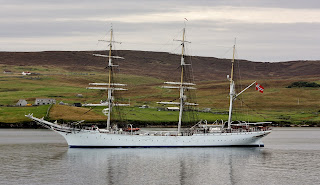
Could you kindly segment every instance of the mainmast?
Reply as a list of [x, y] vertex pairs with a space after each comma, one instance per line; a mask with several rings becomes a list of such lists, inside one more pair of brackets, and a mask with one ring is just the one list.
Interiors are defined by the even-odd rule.
[[107, 65], [108, 71], [108, 83], [89, 83], [89, 85], [104, 86], [108, 86], [106, 87], [89, 87], [86, 89], [94, 89], [107, 90], [107, 101], [103, 102], [102, 100], [99, 104], [86, 104], [83, 106], [106, 106], [108, 107], [107, 116], [107, 130], [110, 130], [110, 126], [111, 114], [113, 106], [129, 106], [129, 104], [122, 104], [114, 103], [114, 99], [113, 92], [116, 90], [128, 90], [114, 86], [126, 86], [126, 84], [113, 83], [112, 78], [112, 76], [113, 68], [119, 66], [112, 63], [112, 58], [121, 59], [125, 59], [122, 57], [116, 56], [112, 56], [112, 51], [113, 43], [120, 43], [118, 42], [113, 41], [113, 30], [111, 27], [110, 35], [110, 39], [109, 41], [103, 40], [98, 40], [100, 41], [109, 42], [109, 48], [108, 55], [94, 54], [92, 55], [97, 56], [104, 57], [108, 58], [108, 67]]
[[230, 79], [228, 76], [228, 78], [230, 82], [230, 103], [229, 108], [228, 125], [228, 129], [231, 129], [232, 116], [232, 112], [233, 102], [236, 94], [235, 93], [233, 77], [234, 69], [235, 52], [235, 45], [234, 43], [233, 50], [233, 57], [231, 63], [232, 63], [231, 72]]
[[188, 89], [197, 89], [189, 86], [193, 86], [195, 85], [194, 83], [190, 83], [184, 82], [184, 80], [185, 66], [190, 65], [192, 64], [186, 64], [184, 60], [185, 56], [185, 43], [190, 43], [190, 42], [185, 40], [185, 28], [183, 28], [183, 35], [182, 40], [174, 40], [176, 41], [180, 41], [181, 43], [182, 48], [181, 57], [181, 63], [180, 65], [181, 69], [181, 73], [180, 82], [164, 82], [165, 84], [176, 85], [180, 85], [178, 86], [163, 86], [163, 88], [172, 88], [179, 89], [180, 94], [179, 101], [180, 102], [156, 102], [162, 104], [166, 104], [179, 105], [179, 112], [178, 131], [177, 129], [178, 135], [180, 135], [181, 129], [182, 118], [184, 106], [187, 105], [191, 106], [192, 105], [197, 105], [199, 104], [186, 102], [187, 98], [185, 94], [184, 96], [184, 91]]

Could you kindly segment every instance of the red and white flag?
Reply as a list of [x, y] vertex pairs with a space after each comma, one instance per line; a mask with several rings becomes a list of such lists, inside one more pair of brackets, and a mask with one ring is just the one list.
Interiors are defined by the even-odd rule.
[[256, 90], [262, 93], [263, 93], [264, 89], [265, 88], [260, 85], [261, 84], [256, 83]]

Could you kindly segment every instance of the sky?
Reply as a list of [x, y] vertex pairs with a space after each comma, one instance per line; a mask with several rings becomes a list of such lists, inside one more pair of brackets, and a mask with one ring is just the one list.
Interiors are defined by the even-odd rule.
[[225, 58], [232, 58], [232, 46], [236, 43], [236, 58], [254, 61], [275, 62], [298, 60], [320, 60], [320, 0], [314, 0], [190, 0], [119, 0], [115, 1], [105, 0], [0, 0], [0, 51], [53, 51], [62, 50], [69, 51], [106, 49], [107, 44], [97, 40], [108, 39], [112, 25], [115, 39], [121, 43], [114, 47], [120, 50], [132, 50], [161, 51], [173, 53], [180, 53], [179, 43], [173, 40], [182, 38], [182, 29], [186, 27], [186, 39], [192, 43], [187, 43], [187, 55]]

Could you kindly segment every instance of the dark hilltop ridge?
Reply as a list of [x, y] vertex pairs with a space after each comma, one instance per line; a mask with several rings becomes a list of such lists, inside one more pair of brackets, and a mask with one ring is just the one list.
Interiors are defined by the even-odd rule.
[[[44, 66], [57, 66], [75, 70], [76, 71], [88, 71], [106, 67], [106, 58], [92, 56], [93, 53], [97, 53], [104, 54], [108, 52], [104, 51], [46, 51], [44, 52], [0, 52], [0, 64], [22, 66], [35, 66], [39, 65]], [[162, 52], [136, 51], [125, 50], [117, 51], [113, 55], [123, 56], [126, 60], [119, 60], [120, 64], [120, 69], [122, 74], [130, 74], [144, 76], [150, 76], [160, 78], [165, 78], [168, 76], [179, 76], [177, 68], [180, 66], [180, 57], [179, 55]], [[299, 61], [277, 62], [253, 62], [245, 60], [239, 60], [240, 64], [241, 78], [244, 79], [280, 79], [306, 77], [312, 77], [319, 76], [320, 72], [320, 60], [314, 61]], [[211, 57], [202, 57], [196, 56], [190, 57], [186, 56], [186, 61], [192, 61], [195, 81], [222, 80], [226, 78], [226, 74], [230, 74], [230, 59], [222, 59]]]

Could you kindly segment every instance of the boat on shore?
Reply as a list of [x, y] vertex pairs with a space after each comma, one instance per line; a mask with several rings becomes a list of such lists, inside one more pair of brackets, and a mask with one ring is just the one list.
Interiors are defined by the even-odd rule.
[[104, 109], [104, 113], [107, 117], [107, 128], [101, 129], [96, 126], [86, 127], [82, 127], [80, 123], [69, 125], [64, 125], [47, 121], [42, 118], [37, 118], [30, 114], [26, 116], [39, 124], [62, 135], [67, 142], [70, 148], [97, 148], [120, 147], [263, 147], [264, 145], [261, 139], [270, 133], [271, 129], [266, 126], [260, 126], [268, 123], [264, 122], [257, 123], [237, 122], [232, 122], [232, 110], [233, 102], [239, 94], [243, 93], [247, 89], [255, 83], [252, 84], [238, 94], [235, 93], [233, 77], [233, 70], [234, 56], [232, 62], [231, 77], [229, 78], [230, 84], [230, 100], [229, 117], [228, 121], [217, 121], [212, 124], [208, 124], [207, 121], [198, 121], [193, 127], [186, 129], [181, 129], [182, 122], [182, 118], [188, 106], [197, 106], [198, 104], [190, 101], [185, 92], [196, 90], [194, 82], [186, 81], [187, 68], [192, 64], [185, 62], [185, 43], [189, 43], [185, 39], [185, 28], [183, 28], [183, 35], [181, 40], [177, 40], [180, 42], [182, 49], [180, 65], [181, 75], [179, 82], [165, 82], [166, 85], [162, 88], [179, 89], [179, 101], [157, 102], [160, 104], [174, 105], [179, 107], [179, 115], [177, 131], [144, 131], [131, 128], [127, 130], [127, 127], [124, 128], [110, 127], [111, 119], [111, 114], [114, 106], [128, 106], [128, 104], [122, 104], [115, 101], [114, 94], [116, 91], [127, 90], [123, 88], [126, 84], [113, 83], [112, 73], [117, 65], [113, 64], [112, 59], [122, 59], [122, 57], [112, 56], [112, 45], [116, 42], [112, 40], [113, 36], [113, 31], [111, 28], [111, 37], [109, 43], [109, 55], [94, 54], [97, 56], [108, 58], [108, 83], [89, 83], [93, 86], [87, 89], [107, 90], [107, 101], [101, 101], [100, 104], [85, 104], [85, 106], [105, 106], [109, 108]]

